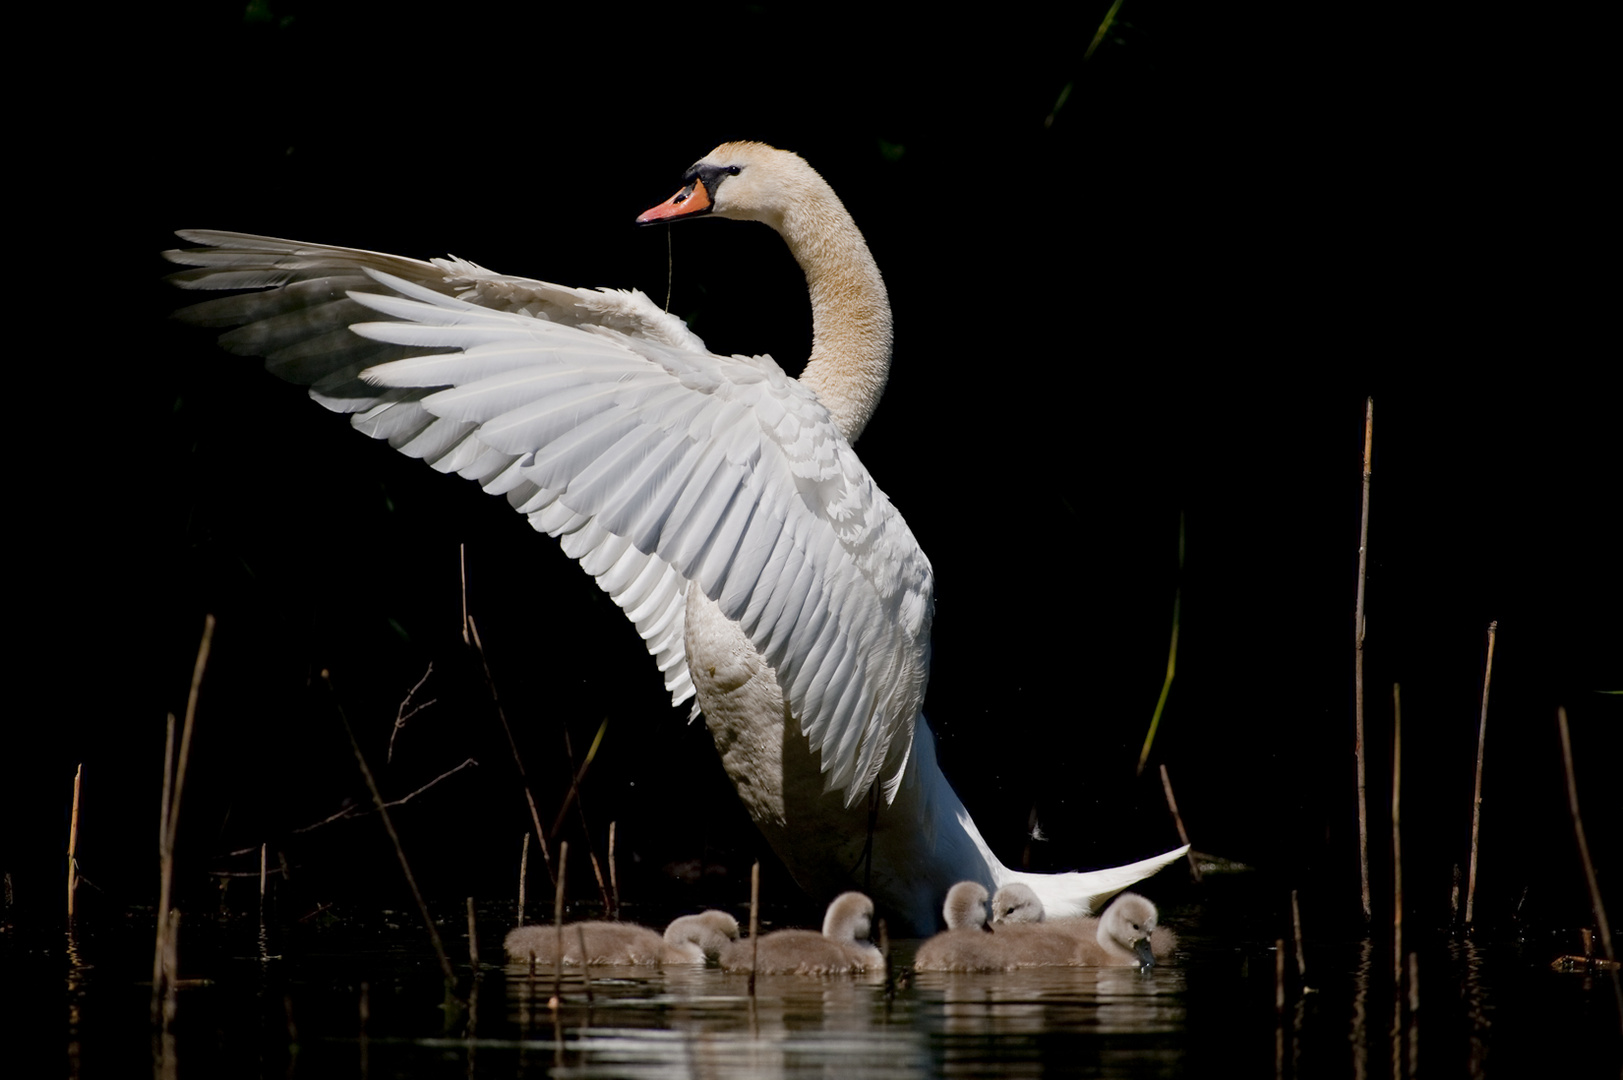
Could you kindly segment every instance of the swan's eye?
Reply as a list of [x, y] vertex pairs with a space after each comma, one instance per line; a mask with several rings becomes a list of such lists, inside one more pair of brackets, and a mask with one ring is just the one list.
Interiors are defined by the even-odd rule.
[[729, 175], [738, 175], [742, 172], [742, 167], [737, 165], [733, 165], [728, 167], [727, 171]]

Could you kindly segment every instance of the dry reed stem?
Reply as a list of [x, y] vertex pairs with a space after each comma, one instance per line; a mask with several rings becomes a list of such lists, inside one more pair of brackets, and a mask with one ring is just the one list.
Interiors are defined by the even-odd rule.
[[155, 931], [155, 947], [150, 1010], [152, 1023], [157, 1024], [161, 1018], [164, 962], [167, 927], [166, 913], [169, 909], [172, 877], [172, 861], [169, 848], [168, 825], [172, 797], [175, 729], [175, 716], [170, 712], [167, 717], [159, 832], [160, 892]]
[[[393, 808], [402, 805], [453, 775], [469, 767], [478, 767], [477, 759], [467, 758], [460, 764], [432, 779], [418, 788], [396, 799], [387, 802], [383, 805]], [[355, 805], [351, 804], [317, 822], [290, 830], [294, 834], [306, 833], [341, 820], [349, 820], [367, 816], [367, 813], [357, 813]], [[246, 848], [226, 853], [232, 855], [243, 854], [252, 849]]]
[[420, 711], [436, 703], [438, 699], [432, 699], [419, 705], [413, 704], [412, 699], [417, 692], [426, 682], [433, 670], [433, 665], [430, 661], [423, 676], [410, 689], [398, 707], [394, 726], [391, 732], [386, 757], [386, 763], [391, 763], [396, 738], [407, 722]]
[[542, 829], [537, 805], [529, 783], [524, 764], [520, 755], [496, 687], [475, 621], [467, 612], [466, 579], [464, 569], [464, 639], [474, 650], [478, 657], [487, 689], [510, 748], [520, 779], [549, 878], [556, 884], [557, 878], [554, 872], [546, 839], [547, 833]]
[[1399, 685], [1393, 684], [1393, 752], [1391, 813], [1392, 835], [1392, 865], [1394, 900], [1393, 921], [1394, 943], [1394, 987], [1401, 987], [1403, 967], [1403, 894], [1400, 811], [1401, 746], [1401, 710]]
[[178, 929], [182, 913], [176, 909], [170, 909], [166, 921], [167, 925], [162, 937], [164, 948], [162, 959], [163, 983], [164, 988], [161, 1009], [163, 1026], [166, 1031], [170, 1029], [178, 1011]]
[[1364, 691], [1365, 597], [1371, 468], [1373, 401], [1371, 397], [1366, 399], [1366, 409], [1362, 480], [1362, 501], [1359, 543], [1359, 560], [1355, 610], [1355, 752], [1357, 779], [1359, 838], [1362, 908], [1366, 922], [1372, 918], [1372, 910], [1369, 879], [1366, 777], [1364, 755]]
[[583, 927], [577, 922], [576, 926], [578, 942], [581, 958], [581, 968], [583, 979], [583, 988], [586, 1002], [589, 1008], [592, 1003], [593, 996], [587, 951]]
[[611, 917], [617, 922], [620, 917], [620, 896], [617, 877], [617, 871], [615, 854], [617, 822], [611, 821], [609, 828], [607, 856], [609, 867], [609, 873], [613, 907]]
[[1141, 775], [1150, 754], [1175, 675], [1177, 651], [1181, 618], [1181, 580], [1183, 572], [1185, 551], [1185, 538], [1184, 517], [1180, 513], [1178, 560], [1179, 582], [1175, 590], [1168, 658], [1162, 687], [1148, 727], [1146, 735], [1136, 767], [1135, 776]]
[[556, 1011], [561, 1006], [562, 972], [564, 947], [563, 942], [563, 929], [565, 886], [565, 875], [568, 846], [567, 840], [559, 844], [558, 874], [555, 887], [554, 926], [556, 939], [554, 977], [554, 993], [548, 1004], [549, 1009]]
[[319, 675], [333, 698], [334, 706], [344, 727], [359, 768], [392, 844], [411, 892], [429, 936], [444, 977], [447, 995], [457, 1001], [462, 1000], [455, 994], [456, 978], [439, 934], [412, 872], [400, 838], [394, 827], [383, 797], [344, 710], [339, 702], [328, 671], [323, 669]]
[[172, 982], [176, 947], [172, 937], [179, 915], [172, 911], [173, 856], [178, 826], [178, 819], [201, 686], [207, 666], [216, 620], [212, 614], [207, 614], [188, 694], [177, 758], [174, 754], [174, 717], [169, 714], [166, 731], [163, 800], [160, 816], [160, 890], [155, 947], [154, 978], [151, 1010], [153, 1022], [172, 1020], [174, 1001]]
[[76, 769], [73, 787], [73, 793], [67, 854], [67, 915], [70, 921], [74, 918], [75, 897], [78, 878], [76, 859], [83, 763], [81, 762]]
[[1190, 867], [1193, 880], [1198, 883], [1202, 881], [1202, 876], [1195, 857], [1194, 851], [1183, 823], [1178, 809], [1166, 765], [1163, 763], [1158, 766], [1167, 802], [1177, 830], [1184, 845], [1189, 846], [1189, 850], [1186, 854]]
[[1306, 981], [1305, 954], [1298, 894], [1297, 890], [1293, 889], [1291, 893], [1291, 902], [1293, 921], [1293, 929], [1298, 979], [1305, 986]]
[[530, 832], [526, 831], [523, 835], [523, 840], [521, 848], [521, 861], [518, 888], [517, 921], [516, 925], [523, 925], [526, 905], [526, 895], [527, 863]]
[[1285, 981], [1286, 964], [1284, 947], [1285, 943], [1282, 939], [1276, 939], [1274, 948], [1275, 956], [1275, 1007], [1277, 1016], [1283, 1016], [1286, 1002]]
[[759, 925], [759, 893], [760, 865], [758, 860], [752, 864], [751, 881], [750, 916], [749, 922], [751, 945], [751, 963], [748, 983], [749, 997], [754, 998], [756, 986], [756, 972], [758, 957]]
[[1482, 800], [1482, 777], [1489, 696], [1497, 623], [1495, 619], [1489, 624], [1487, 632], [1487, 650], [1480, 713], [1473, 802], [1470, 855], [1468, 867], [1465, 914], [1465, 924], [1468, 928], [1473, 921], [1474, 903], [1474, 892], [1477, 874], [1479, 829]]
[[466, 900], [469, 947], [469, 963], [472, 970], [477, 973], [480, 966], [474, 904], [474, 899], [470, 895]]
[[1570, 809], [1581, 860], [1583, 864], [1603, 954], [1608, 961], [1616, 962], [1609, 923], [1604, 908], [1580, 813], [1567, 717], [1564, 707], [1559, 707], [1557, 716]]
[[567, 725], [564, 729], [565, 746], [573, 777], [571, 784], [552, 827], [551, 834], [556, 835], [571, 804], [576, 808], [583, 834], [588, 840], [588, 856], [600, 894], [600, 899], [606, 914], [610, 906], [609, 893], [599, 861], [589, 842], [591, 833], [584, 811], [583, 800], [581, 796], [581, 784], [601, 745], [608, 722], [606, 716], [598, 729], [582, 763], [576, 769], [571, 740]]
[[1276, 1017], [1274, 1034], [1275, 1038], [1275, 1078], [1284, 1078], [1285, 1047], [1284, 1018], [1286, 997], [1284, 974], [1285, 970], [1284, 941], [1276, 938], [1275, 947], [1275, 1007]]
[[886, 992], [888, 996], [893, 996], [895, 989], [895, 980], [891, 960], [890, 940], [888, 933], [888, 926], [885, 919], [879, 918], [877, 922], [878, 946], [881, 953], [884, 970]]

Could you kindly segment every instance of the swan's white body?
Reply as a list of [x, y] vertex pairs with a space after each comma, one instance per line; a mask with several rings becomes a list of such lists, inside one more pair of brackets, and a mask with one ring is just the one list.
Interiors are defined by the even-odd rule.
[[677, 704], [694, 697], [747, 809], [798, 882], [815, 896], [862, 884], [904, 932], [933, 929], [937, 899], [956, 881], [1028, 882], [1052, 913], [1080, 915], [1179, 856], [1183, 848], [1119, 868], [1048, 876], [1008, 870], [993, 855], [936, 763], [933, 739], [920, 713], [927, 683], [933, 580], [930, 565], [903, 520], [851, 449], [877, 403], [888, 373], [892, 325], [884, 285], [857, 228], [826, 182], [798, 156], [754, 143], [725, 144], [695, 166], [683, 191], [640, 221], [686, 216], [694, 207], [768, 223], [782, 235], [807, 275], [814, 317], [814, 350], [798, 382], [767, 357], [714, 356], [685, 326], [637, 292], [577, 289], [495, 274], [459, 259], [429, 261], [217, 231], [180, 233], [202, 247], [166, 254], [192, 268], [172, 278], [185, 289], [261, 289], [188, 308], [192, 321], [235, 328], [220, 339], [230, 351], [257, 356], [369, 435], [505, 497], [540, 530], [556, 537], [634, 622]]

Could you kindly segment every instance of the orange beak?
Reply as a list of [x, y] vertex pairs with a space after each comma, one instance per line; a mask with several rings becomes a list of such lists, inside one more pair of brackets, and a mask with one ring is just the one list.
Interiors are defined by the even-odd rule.
[[708, 211], [712, 206], [708, 192], [701, 181], [697, 180], [685, 186], [666, 201], [646, 211], [635, 220], [637, 224], [646, 224], [692, 216]]

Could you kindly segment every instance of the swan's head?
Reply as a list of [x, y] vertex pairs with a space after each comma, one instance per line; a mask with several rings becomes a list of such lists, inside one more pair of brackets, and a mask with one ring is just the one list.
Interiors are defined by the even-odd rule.
[[723, 143], [693, 165], [683, 177], [683, 186], [669, 199], [636, 218], [639, 225], [707, 215], [765, 222], [781, 232], [785, 212], [816, 189], [828, 187], [821, 177], [798, 155], [755, 142]]
[[1036, 892], [1028, 885], [1017, 882], [1001, 887], [994, 896], [992, 902], [992, 922], [997, 923], [1033, 923], [1042, 922], [1044, 918], [1044, 907]]
[[840, 894], [828, 907], [822, 930], [824, 936], [833, 940], [845, 942], [861, 942], [867, 940], [871, 931], [874, 905], [866, 895], [854, 891]]
[[1097, 934], [1099, 944], [1108, 950], [1125, 950], [1146, 966], [1153, 966], [1154, 960], [1149, 939], [1158, 924], [1158, 911], [1152, 902], [1137, 893], [1123, 892], [1102, 916]]
[[739, 929], [736, 919], [728, 913], [715, 910], [708, 910], [698, 914], [680, 917], [669, 924], [663, 936], [666, 942], [673, 945], [691, 944], [696, 946], [709, 958], [717, 957], [725, 945], [739, 938]]
[[989, 896], [985, 887], [977, 882], [965, 881], [954, 885], [948, 892], [943, 909], [946, 924], [949, 929], [967, 928], [988, 930], [986, 905]]

